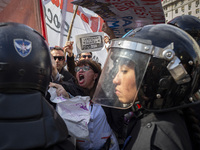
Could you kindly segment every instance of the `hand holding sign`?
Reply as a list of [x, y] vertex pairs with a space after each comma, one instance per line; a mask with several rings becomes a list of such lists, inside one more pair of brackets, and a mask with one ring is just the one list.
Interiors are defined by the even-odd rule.
[[73, 45], [74, 41], [67, 41], [64, 47], [64, 49], [63, 47], [65, 54], [67, 52], [69, 57], [72, 57], [73, 55]]

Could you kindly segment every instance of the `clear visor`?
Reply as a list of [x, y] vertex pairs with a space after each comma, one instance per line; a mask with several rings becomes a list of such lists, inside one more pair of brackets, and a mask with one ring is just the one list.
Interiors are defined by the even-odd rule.
[[133, 104], [137, 99], [137, 94], [138, 92], [148, 65], [150, 60], [151, 55], [150, 55], [132, 50], [128, 49], [117, 48], [113, 47], [110, 52], [109, 54], [100, 78], [92, 101], [95, 103], [101, 104], [101, 105], [115, 108], [126, 109], [132, 106]]

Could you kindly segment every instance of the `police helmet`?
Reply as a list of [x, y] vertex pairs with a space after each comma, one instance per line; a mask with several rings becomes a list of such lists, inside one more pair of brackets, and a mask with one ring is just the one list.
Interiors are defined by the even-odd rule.
[[51, 68], [51, 59], [49, 49], [47, 43], [43, 37], [38, 32], [26, 25], [12, 22], [8, 22], [6, 23], [0, 23], [0, 92], [10, 91], [14, 92], [20, 90], [20, 89], [25, 90], [38, 90], [45, 94], [48, 87], [50, 80], [52, 66]]
[[168, 22], [168, 24], [176, 26], [182, 29], [191, 35], [198, 43], [200, 46], [200, 19], [194, 16], [190, 15], [180, 15], [182, 16], [178, 16], [173, 19], [172, 20]]
[[[168, 111], [174, 109], [186, 107], [198, 103], [200, 99], [200, 91], [199, 87], [200, 79], [200, 58], [199, 47], [196, 41], [188, 34], [184, 31], [176, 27], [165, 24], [159, 24], [155, 25], [147, 25], [143, 27], [132, 30], [126, 34], [123, 38], [113, 39], [111, 43], [111, 50], [109, 54], [98, 84], [93, 101], [108, 107], [123, 108], [130, 108], [136, 101], [141, 103], [142, 107], [150, 111]], [[132, 73], [132, 78], [128, 76], [131, 71]], [[124, 84], [127, 79], [128, 79], [128, 83]]]

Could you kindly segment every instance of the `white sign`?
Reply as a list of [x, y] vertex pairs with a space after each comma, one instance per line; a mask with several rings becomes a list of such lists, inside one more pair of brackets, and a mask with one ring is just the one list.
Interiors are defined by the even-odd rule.
[[88, 52], [98, 51], [102, 50], [102, 49], [104, 45], [104, 39], [103, 41], [104, 34], [101, 32], [96, 32], [92, 33], [84, 34], [76, 35], [76, 43], [78, 55], [79, 53]]

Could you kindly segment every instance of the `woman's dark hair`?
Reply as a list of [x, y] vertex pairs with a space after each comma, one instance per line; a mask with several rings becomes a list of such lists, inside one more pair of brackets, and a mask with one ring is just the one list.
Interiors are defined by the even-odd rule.
[[87, 60], [86, 59], [78, 61], [77, 66], [87, 66], [88, 65], [94, 72], [98, 74], [98, 76], [95, 81], [94, 86], [93, 85], [92, 89], [86, 91], [90, 94], [89, 95], [91, 98], [92, 99], [94, 93], [99, 80], [100, 74], [101, 76], [101, 70], [102, 72], [101, 67], [98, 62], [91, 60]]

